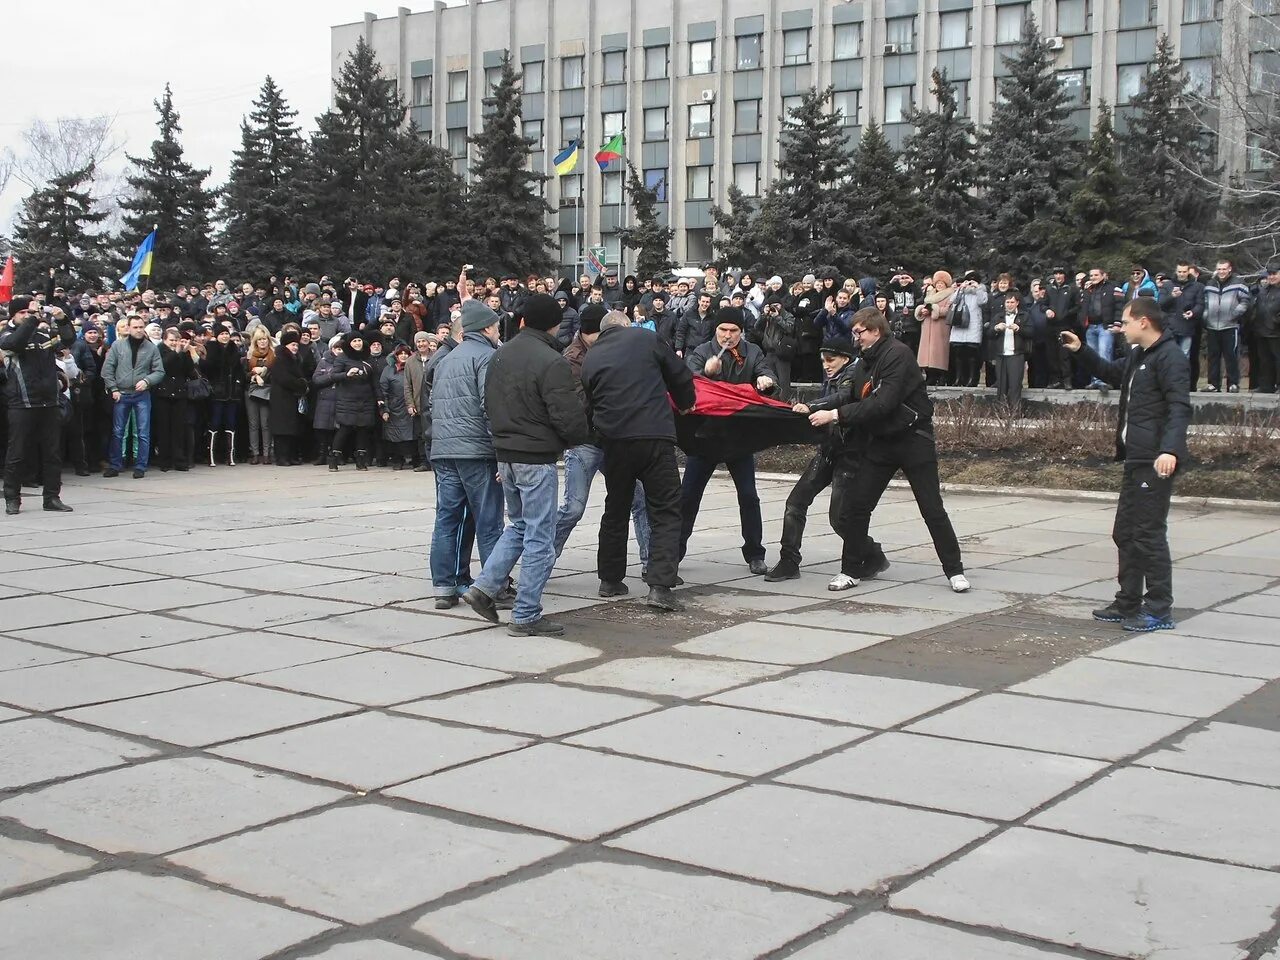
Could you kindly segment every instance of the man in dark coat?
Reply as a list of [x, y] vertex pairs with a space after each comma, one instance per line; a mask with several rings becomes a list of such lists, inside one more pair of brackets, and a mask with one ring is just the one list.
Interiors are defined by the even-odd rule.
[[303, 372], [300, 336], [296, 330], [290, 328], [281, 335], [280, 346], [268, 375], [272, 387], [269, 402], [269, 420], [275, 451], [275, 463], [279, 466], [297, 465], [301, 462], [298, 441], [302, 426], [302, 416], [298, 408], [299, 401], [308, 395], [309, 379]]
[[1117, 361], [1102, 358], [1070, 332], [1064, 336], [1064, 344], [1078, 355], [1085, 368], [1104, 381], [1121, 389], [1115, 459], [1126, 466], [1112, 535], [1119, 552], [1118, 577], [1119, 589], [1112, 604], [1093, 612], [1096, 620], [1120, 623], [1125, 631], [1138, 632], [1173, 629], [1172, 567], [1167, 535], [1167, 519], [1175, 471], [1187, 455], [1186, 434], [1191, 415], [1188, 363], [1171, 336], [1162, 329], [1162, 312], [1154, 299], [1133, 299], [1123, 308], [1122, 331], [1130, 348], [1127, 356]]
[[560, 354], [562, 347], [554, 335], [561, 321], [561, 308], [547, 294], [533, 294], [526, 300], [522, 332], [495, 352], [489, 364], [484, 395], [509, 521], [475, 583], [462, 598], [479, 614], [494, 623], [498, 622], [496, 600], [517, 561], [522, 565], [508, 632], [513, 636], [559, 636], [565, 627], [542, 616], [541, 595], [554, 566], [558, 483], [556, 463], [566, 449], [586, 442], [589, 436], [585, 415], [569, 364]]

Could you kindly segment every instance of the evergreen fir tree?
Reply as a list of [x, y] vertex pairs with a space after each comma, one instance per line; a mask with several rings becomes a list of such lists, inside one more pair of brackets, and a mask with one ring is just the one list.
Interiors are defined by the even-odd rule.
[[475, 241], [470, 235], [465, 182], [453, 169], [453, 161], [446, 150], [425, 140], [412, 128], [401, 137], [394, 152], [388, 155], [382, 175], [385, 182], [398, 184], [397, 202], [386, 206], [383, 213], [383, 228], [389, 236], [403, 238], [377, 276], [395, 276], [420, 275], [424, 269], [431, 275], [453, 276], [462, 262], [481, 263]]
[[552, 210], [541, 194], [547, 175], [531, 170], [529, 162], [531, 141], [524, 139], [522, 127], [521, 73], [515, 70], [508, 51], [504, 51], [497, 82], [483, 101], [485, 109], [480, 133], [470, 138], [478, 153], [471, 167], [472, 185], [468, 196], [477, 251], [475, 263], [487, 267], [490, 273], [520, 273], [543, 270], [551, 261], [547, 250], [555, 241], [545, 218]]
[[1214, 140], [1195, 113], [1189, 99], [1189, 79], [1174, 54], [1173, 45], [1167, 34], [1160, 34], [1143, 89], [1131, 100], [1132, 113], [1127, 117], [1127, 130], [1118, 137], [1124, 169], [1138, 195], [1148, 204], [1148, 229], [1157, 241], [1156, 253], [1161, 259], [1185, 254], [1187, 245], [1198, 243], [1216, 212], [1220, 192], [1214, 185], [1217, 174]]
[[235, 152], [228, 180], [222, 192], [223, 231], [221, 241], [225, 266], [231, 277], [261, 283], [271, 276], [310, 274], [324, 267], [308, 226], [309, 218], [308, 193], [299, 187], [307, 181], [308, 153], [295, 120], [296, 115], [271, 77], [267, 75], [249, 116], [241, 121], [241, 147]]
[[843, 196], [840, 206], [846, 211], [842, 221], [850, 243], [836, 263], [845, 275], [859, 274], [887, 278], [892, 267], [900, 263], [916, 274], [923, 269], [921, 237], [929, 228], [923, 203], [913, 189], [908, 175], [902, 168], [881, 127], [873, 121], [866, 125], [853, 155], [851, 178], [837, 189]]
[[983, 245], [989, 266], [1025, 277], [1058, 254], [1053, 242], [1079, 160], [1077, 147], [1072, 138], [1068, 97], [1053, 70], [1052, 54], [1032, 14], [1024, 22], [1023, 37], [1014, 54], [1003, 58], [1010, 74], [998, 80], [998, 96], [989, 126], [982, 136], [979, 154], [979, 179], [985, 190], [985, 212], [981, 219]]
[[56, 177], [47, 185], [33, 191], [25, 200], [15, 222], [14, 239], [17, 289], [42, 289], [51, 267], [67, 275], [66, 281], [77, 287], [101, 289], [110, 272], [107, 251], [107, 237], [95, 230], [107, 217], [107, 213], [94, 210], [91, 187], [95, 170], [90, 166]]
[[800, 103], [782, 121], [780, 139], [781, 149], [777, 175], [769, 193], [786, 204], [791, 216], [789, 229], [781, 236], [761, 235], [762, 239], [781, 246], [768, 252], [771, 257], [789, 251], [796, 261], [811, 264], [836, 262], [840, 255], [839, 226], [846, 213], [840, 206], [839, 191], [831, 189], [846, 178], [850, 171], [850, 161], [841, 116], [826, 109], [832, 97], [832, 87], [821, 91], [811, 88], [803, 95]]
[[767, 269], [786, 276], [807, 272], [813, 268], [814, 262], [804, 258], [794, 245], [796, 233], [789, 209], [789, 200], [771, 184], [760, 198], [747, 197], [735, 184], [728, 187], [728, 208], [713, 206], [711, 212], [717, 235], [713, 240], [713, 247], [721, 263], [732, 267], [747, 268], [756, 272]]
[[1122, 169], [1118, 159], [1111, 107], [1104, 100], [1099, 106], [1099, 118], [1090, 141], [1081, 176], [1074, 186], [1066, 206], [1064, 221], [1057, 238], [1058, 248], [1072, 251], [1077, 263], [1084, 268], [1101, 267], [1108, 270], [1112, 276], [1124, 276], [1134, 263], [1147, 263], [1153, 248], [1148, 218], [1136, 215], [1127, 199], [1133, 196], [1135, 186]]
[[647, 186], [639, 173], [631, 162], [627, 161], [628, 173], [626, 188], [636, 226], [619, 229], [619, 237], [623, 247], [637, 251], [635, 274], [641, 278], [665, 275], [672, 269], [671, 248], [675, 233], [674, 229], [664, 225], [659, 221], [656, 205], [658, 201], [658, 190]]
[[935, 69], [932, 74], [932, 92], [937, 104], [937, 110], [911, 109], [906, 120], [916, 129], [904, 140], [902, 158], [912, 183], [925, 208], [928, 220], [919, 235], [924, 269], [957, 269], [970, 262], [973, 256], [978, 218], [978, 204], [973, 192], [977, 181], [977, 140], [973, 122], [960, 114], [954, 85], [948, 80], [946, 72]]
[[160, 135], [152, 144], [149, 156], [140, 158], [126, 155], [134, 170], [126, 176], [129, 194], [121, 203], [124, 225], [117, 243], [118, 266], [121, 274], [127, 269], [137, 246], [154, 227], [158, 228], [153, 257], [153, 272], [150, 278], [150, 286], [167, 288], [183, 282], [208, 278], [213, 270], [215, 259], [210, 223], [216, 199], [215, 194], [203, 186], [210, 170], [194, 168], [186, 161], [178, 138], [181, 128], [170, 89], [166, 83], [163, 99], [156, 102]]

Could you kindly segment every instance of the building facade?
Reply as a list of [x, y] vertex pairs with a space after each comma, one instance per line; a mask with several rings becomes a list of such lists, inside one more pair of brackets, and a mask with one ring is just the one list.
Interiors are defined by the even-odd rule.
[[[1024, 18], [1033, 13], [1055, 51], [1057, 73], [1072, 99], [1077, 131], [1087, 137], [1101, 99], [1115, 104], [1121, 125], [1161, 33], [1169, 33], [1196, 89], [1211, 97], [1240, 70], [1248, 83], [1252, 52], [1261, 46], [1255, 22], [1273, 0], [681, 0], [474, 0], [450, 6], [438, 1], [431, 8], [332, 27], [332, 74], [364, 36], [387, 75], [398, 80], [412, 123], [453, 155], [456, 169], [465, 176], [473, 147], [466, 140], [481, 129], [484, 97], [507, 50], [523, 73], [524, 134], [534, 142], [533, 167], [551, 175], [546, 191], [566, 267], [581, 262], [585, 246], [602, 244], [609, 264], [622, 263], [617, 228], [627, 222], [621, 163], [601, 172], [592, 159], [597, 147], [621, 131], [627, 157], [659, 191], [661, 216], [675, 229], [674, 260], [695, 264], [712, 256], [712, 205], [725, 205], [729, 184], [757, 196], [775, 171], [784, 112], [808, 87], [831, 85], [851, 139], [869, 119], [881, 123], [895, 148], [911, 130], [902, 120], [911, 105], [930, 105], [929, 76], [942, 67], [956, 84], [962, 110], [980, 126], [989, 119], [1004, 56], [1021, 37]], [[1230, 172], [1248, 165], [1242, 120], [1225, 107], [1219, 113], [1221, 159]], [[577, 138], [584, 147], [575, 172], [557, 178], [550, 158]]]

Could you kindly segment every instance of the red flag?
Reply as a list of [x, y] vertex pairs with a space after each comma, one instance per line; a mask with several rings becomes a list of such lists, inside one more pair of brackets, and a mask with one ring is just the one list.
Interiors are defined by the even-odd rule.
[[0, 303], [7, 303], [11, 301], [13, 295], [14, 283], [14, 261], [11, 255], [6, 260], [3, 272], [0, 276]]
[[826, 432], [811, 426], [807, 416], [793, 413], [790, 404], [760, 395], [752, 384], [730, 384], [695, 376], [696, 404], [693, 413], [676, 417], [678, 445], [687, 453], [722, 462], [775, 446], [814, 444], [820, 443]]

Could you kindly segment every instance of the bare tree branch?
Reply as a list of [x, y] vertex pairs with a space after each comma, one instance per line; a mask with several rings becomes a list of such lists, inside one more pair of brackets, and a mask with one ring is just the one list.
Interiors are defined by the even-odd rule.
[[115, 116], [103, 116], [88, 118], [58, 118], [51, 124], [37, 118], [20, 136], [25, 150], [14, 158], [13, 171], [18, 180], [31, 189], [39, 188], [56, 178], [91, 165], [99, 167], [117, 155], [125, 144], [115, 131]]

